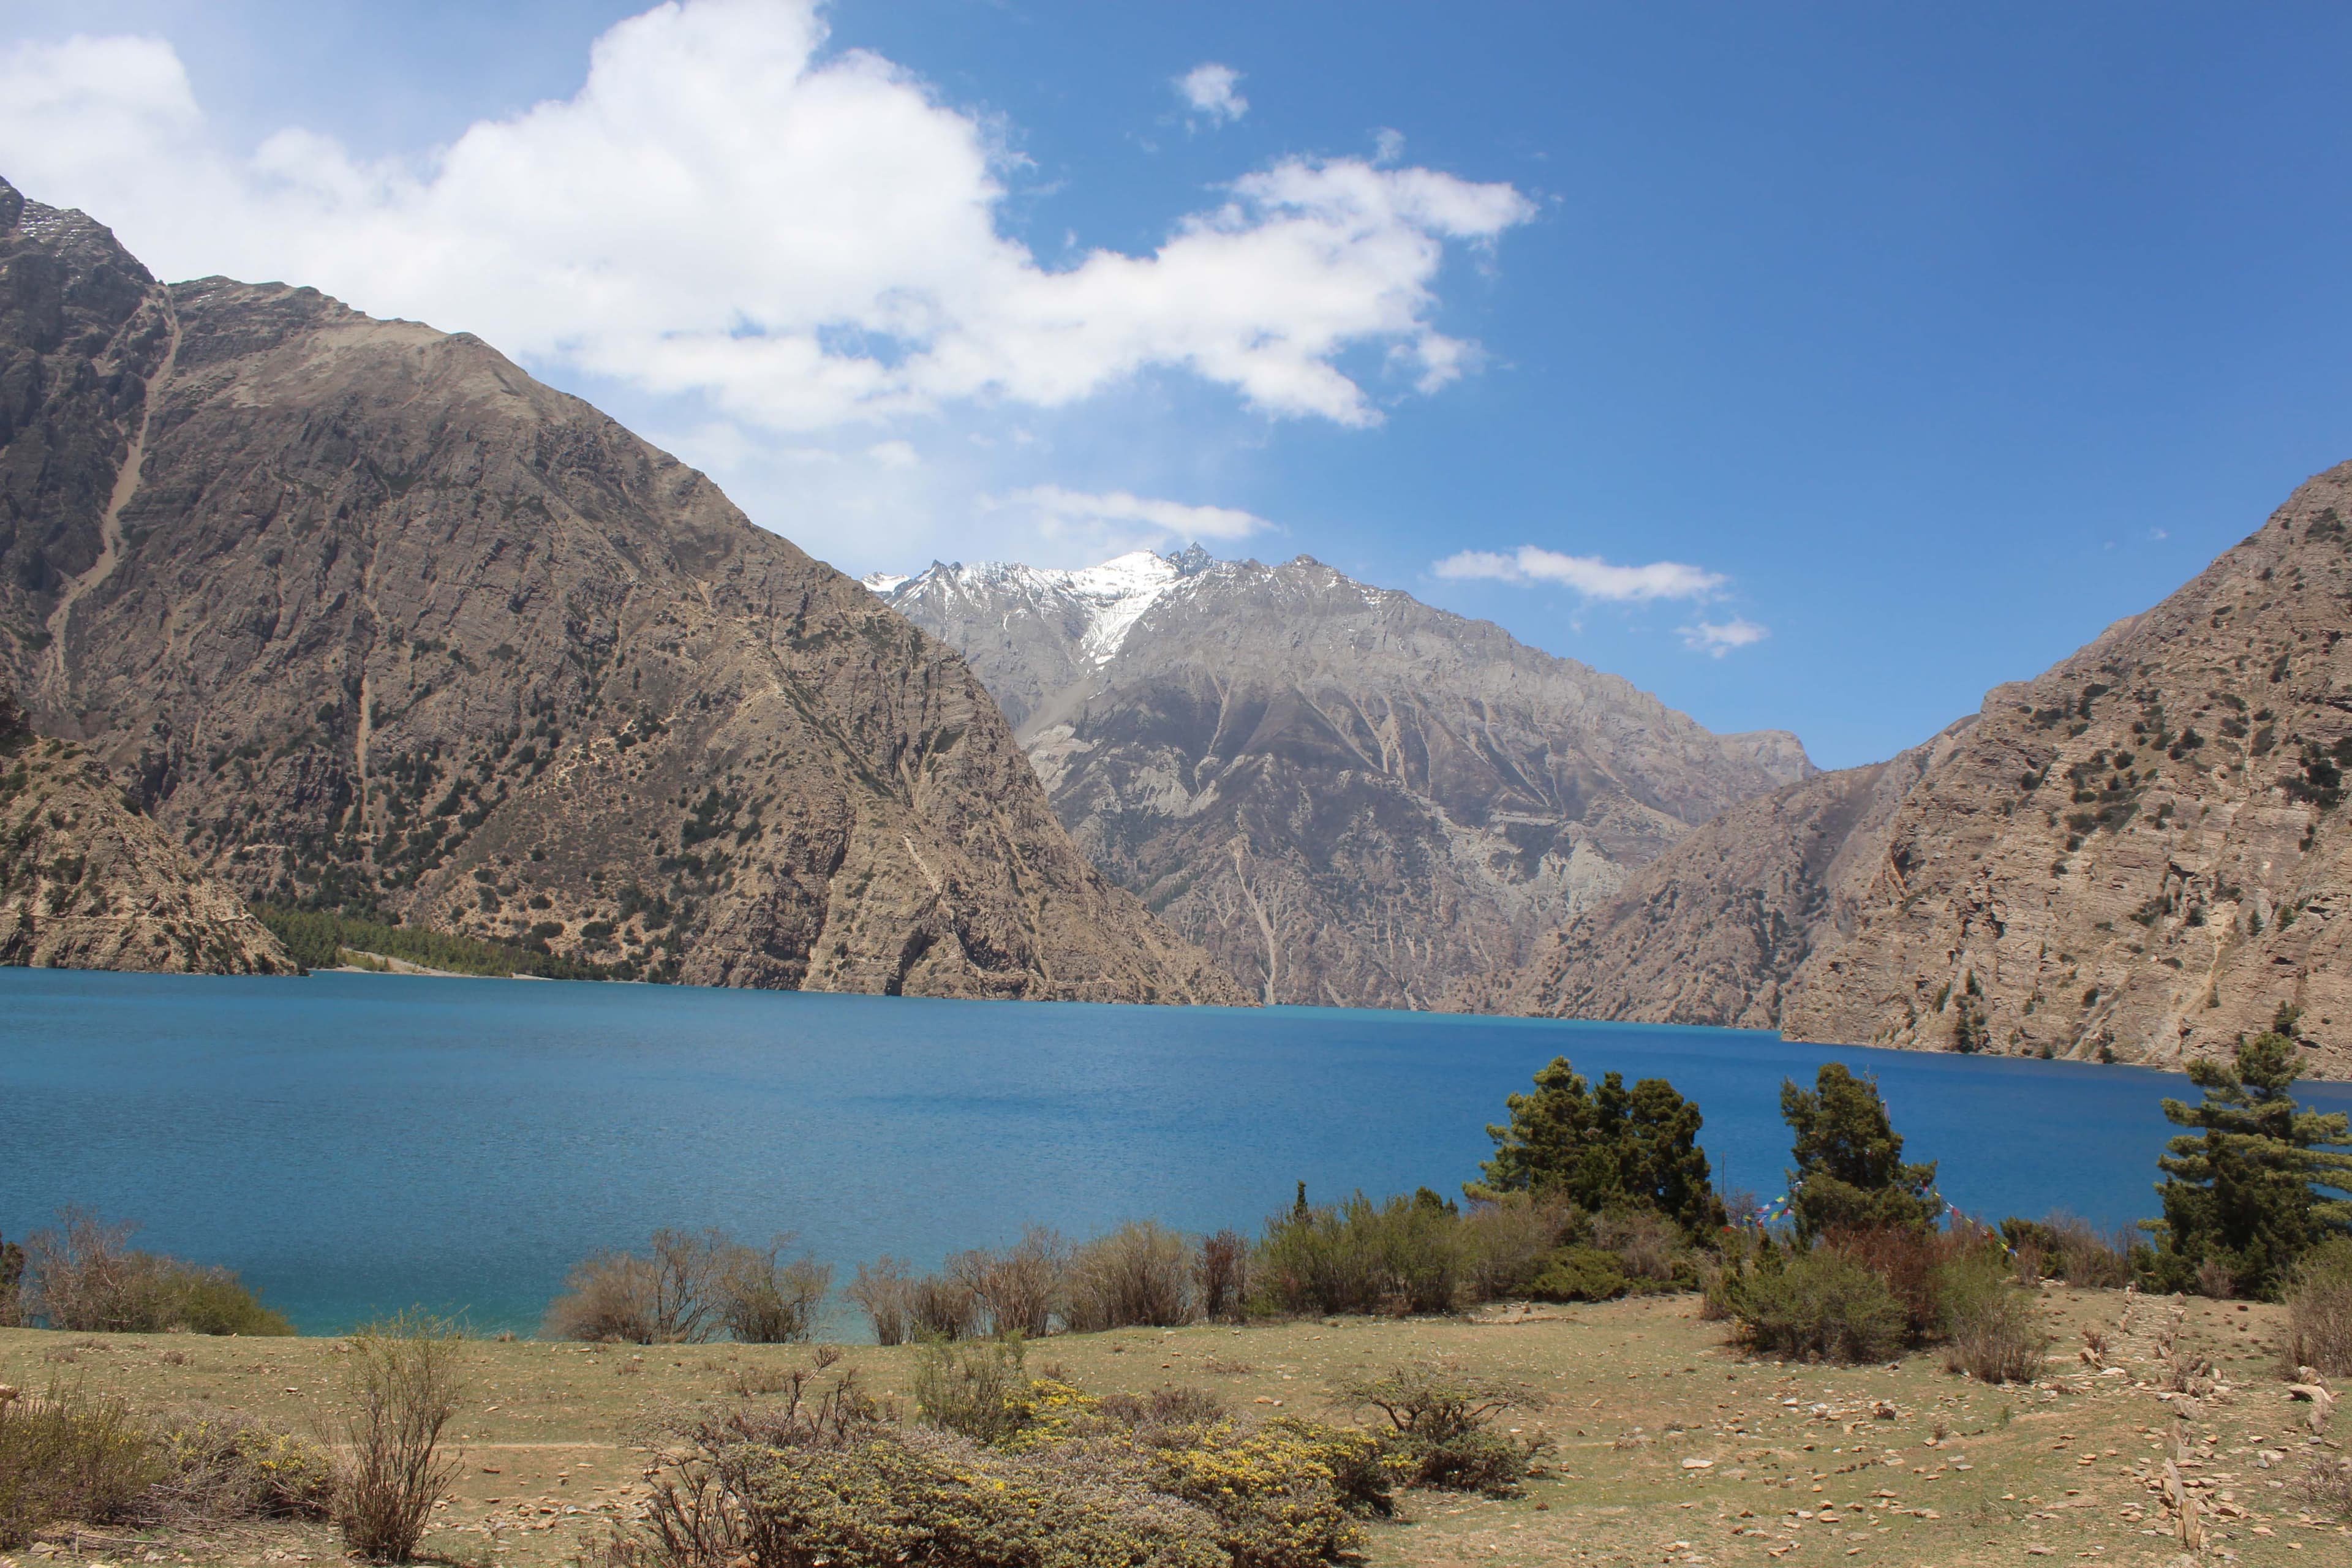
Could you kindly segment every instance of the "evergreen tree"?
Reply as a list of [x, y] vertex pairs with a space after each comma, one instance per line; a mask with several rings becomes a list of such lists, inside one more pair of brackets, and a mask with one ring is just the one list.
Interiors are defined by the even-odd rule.
[[1806, 1242], [1832, 1227], [1927, 1229], [1936, 1224], [1943, 1202], [1933, 1187], [1937, 1163], [1903, 1163], [1904, 1140], [1894, 1130], [1874, 1078], [1854, 1076], [1843, 1063], [1830, 1062], [1819, 1068], [1815, 1089], [1810, 1091], [1784, 1079], [1780, 1111], [1795, 1135], [1792, 1151], [1797, 1168], [1790, 1173], [1790, 1210], [1801, 1239]]
[[1591, 1211], [1628, 1205], [1654, 1208], [1697, 1236], [1725, 1224], [1724, 1209], [1712, 1186], [1709, 1164], [1696, 1141], [1704, 1121], [1698, 1109], [1662, 1079], [1647, 1079], [1626, 1089], [1621, 1073], [1607, 1073], [1596, 1091], [1560, 1057], [1535, 1075], [1535, 1092], [1508, 1096], [1509, 1123], [1486, 1129], [1497, 1146], [1494, 1157], [1482, 1164], [1484, 1181], [1465, 1187], [1472, 1197], [1492, 1198], [1509, 1192], [1559, 1194]]
[[2289, 1091], [2299, 1069], [2293, 1041], [2275, 1030], [2240, 1041], [2231, 1067], [2203, 1058], [2187, 1065], [2189, 1076], [2205, 1093], [2197, 1106], [2167, 1098], [2162, 1106], [2168, 1121], [2190, 1131], [2174, 1138], [2158, 1163], [2168, 1179], [2158, 1185], [2164, 1218], [2147, 1225], [2162, 1240], [2156, 1268], [2158, 1283], [2176, 1289], [2193, 1286], [2199, 1267], [2210, 1262], [2227, 1269], [2242, 1295], [2273, 1296], [2288, 1269], [2305, 1251], [2332, 1237], [2352, 1235], [2352, 1199], [2322, 1197], [2322, 1190], [2352, 1194], [2352, 1118], [2302, 1109]]

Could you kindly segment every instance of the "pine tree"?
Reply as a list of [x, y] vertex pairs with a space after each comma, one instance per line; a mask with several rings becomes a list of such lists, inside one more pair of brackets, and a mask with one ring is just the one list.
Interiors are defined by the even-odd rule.
[[1704, 1121], [1699, 1110], [1663, 1079], [1640, 1079], [1629, 1091], [1619, 1072], [1606, 1074], [1597, 1091], [1560, 1057], [1535, 1075], [1535, 1092], [1507, 1097], [1510, 1121], [1486, 1129], [1496, 1144], [1496, 1154], [1483, 1164], [1484, 1181], [1465, 1187], [1471, 1197], [1491, 1198], [1508, 1192], [1558, 1194], [1593, 1212], [1629, 1205], [1656, 1209], [1697, 1236], [1725, 1224], [1724, 1208], [1712, 1185], [1710, 1166], [1696, 1140]]
[[1843, 1063], [1830, 1062], [1819, 1068], [1814, 1090], [1802, 1089], [1792, 1080], [1784, 1080], [1780, 1111], [1795, 1135], [1792, 1151], [1797, 1168], [1790, 1173], [1790, 1210], [1801, 1239], [1806, 1242], [1832, 1227], [1928, 1229], [1940, 1215], [1943, 1202], [1933, 1187], [1937, 1163], [1903, 1163], [1904, 1139], [1895, 1131], [1874, 1078], [1854, 1076]]
[[2290, 1092], [2299, 1070], [2293, 1041], [2284, 1033], [2267, 1032], [2240, 1042], [2231, 1067], [2203, 1058], [2187, 1065], [2189, 1076], [2205, 1093], [2197, 1106], [2167, 1098], [2162, 1106], [2168, 1121], [2192, 1131], [2173, 1138], [2158, 1163], [2168, 1178], [2158, 1184], [2164, 1219], [2148, 1224], [2162, 1240], [2157, 1265], [2158, 1282], [2175, 1289], [2193, 1286], [2200, 1268], [2210, 1263], [2228, 1271], [2239, 1293], [2258, 1297], [2273, 1296], [2288, 1269], [2307, 1250], [2334, 1236], [2352, 1236], [2352, 1197], [2322, 1197], [2323, 1191], [2352, 1194], [2352, 1117], [2303, 1109]]

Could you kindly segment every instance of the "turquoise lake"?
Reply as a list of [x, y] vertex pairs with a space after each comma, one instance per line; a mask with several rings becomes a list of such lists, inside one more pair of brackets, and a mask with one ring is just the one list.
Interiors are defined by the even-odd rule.
[[[1701, 1105], [1718, 1182], [1769, 1196], [1780, 1191], [1788, 1140], [1776, 1106], [1780, 1082], [1834, 1058], [1877, 1075], [1912, 1158], [1939, 1160], [1942, 1190], [1965, 1210], [1990, 1215], [2067, 1208], [2105, 1226], [2151, 1214], [2163, 1096], [2191, 1094], [2184, 1079], [2139, 1069], [1800, 1046], [1758, 1032], [1287, 1008], [1266, 1011], [954, 1002], [560, 983], [320, 974], [299, 980], [184, 978], [0, 968], [0, 1235], [17, 1237], [69, 1203], [142, 1223], [141, 1246], [237, 1269], [307, 1331], [327, 1331], [413, 1302], [528, 1332], [574, 1260], [667, 1226], [724, 1226], [749, 1238], [785, 1231], [841, 1268], [886, 1252], [928, 1267], [953, 1249], [1013, 1240], [1027, 1221], [1081, 1237], [1133, 1216], [1188, 1228], [1255, 1227], [1306, 1180], [1314, 1196], [1459, 1187], [1492, 1147], [1483, 1129], [1554, 1055], [1584, 1070], [1666, 1077]], [[2352, 1109], [2352, 1089], [2322, 1084], [2305, 1096], [2331, 1110]]]

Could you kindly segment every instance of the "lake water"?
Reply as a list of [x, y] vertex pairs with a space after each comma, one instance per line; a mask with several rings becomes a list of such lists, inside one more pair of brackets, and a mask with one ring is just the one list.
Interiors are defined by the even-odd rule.
[[[1942, 1190], [1967, 1211], [2039, 1215], [2063, 1205], [2105, 1226], [2150, 1214], [2164, 1094], [2189, 1094], [2185, 1079], [2136, 1069], [1800, 1046], [1758, 1032], [1287, 1008], [1266, 1011], [949, 1002], [588, 984], [320, 974], [299, 980], [184, 978], [0, 968], [0, 1235], [19, 1236], [69, 1202], [142, 1223], [142, 1246], [237, 1269], [307, 1331], [327, 1331], [412, 1302], [467, 1313], [477, 1327], [530, 1330], [572, 1261], [667, 1226], [724, 1226], [749, 1238], [787, 1230], [840, 1268], [886, 1252], [929, 1266], [958, 1247], [1009, 1242], [1031, 1221], [1078, 1237], [1134, 1216], [1193, 1230], [1256, 1226], [1306, 1180], [1316, 1197], [1460, 1185], [1492, 1147], [1483, 1129], [1544, 1062], [1564, 1053], [1588, 1074], [1663, 1075], [1700, 1103], [1719, 1183], [1778, 1194], [1789, 1140], [1776, 1110], [1780, 1082], [1834, 1058], [1877, 1075], [1912, 1158], [1940, 1160]], [[2352, 1108], [2345, 1086], [2316, 1086], [2308, 1099]]]

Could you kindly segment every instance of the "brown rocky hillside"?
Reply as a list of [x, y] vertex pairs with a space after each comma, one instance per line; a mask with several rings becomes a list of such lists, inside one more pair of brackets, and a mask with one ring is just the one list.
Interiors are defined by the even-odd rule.
[[2034, 681], [1995, 689], [1977, 717], [1895, 762], [1812, 779], [1721, 815], [1636, 877], [1617, 899], [1570, 923], [1520, 974], [1472, 1003], [1509, 1011], [1773, 1026], [1798, 1039], [2178, 1065], [2270, 1025], [2289, 1006], [2314, 1074], [2352, 1077], [2352, 831], [2344, 804], [2352, 761], [2352, 463], [2312, 479], [2251, 536], [2155, 609], [2126, 621]]
[[152, 822], [135, 812], [106, 773], [73, 743], [35, 735], [22, 726], [13, 698], [0, 689], [0, 964], [198, 973], [285, 974], [299, 967], [235, 893], [206, 873]]
[[946, 995], [1240, 1001], [1238, 988], [1071, 847], [1001, 714], [961, 659], [779, 536], [754, 526], [704, 478], [467, 336], [370, 318], [309, 289], [211, 279], [163, 288], [89, 218], [30, 204], [0, 184], [0, 661], [43, 729], [81, 740], [192, 857], [247, 895], [368, 910], [696, 983]]

